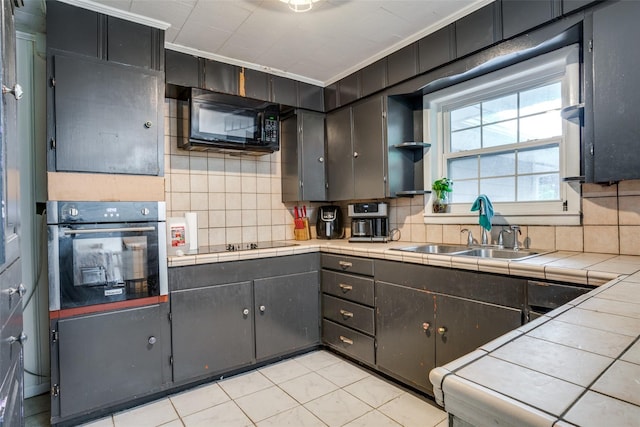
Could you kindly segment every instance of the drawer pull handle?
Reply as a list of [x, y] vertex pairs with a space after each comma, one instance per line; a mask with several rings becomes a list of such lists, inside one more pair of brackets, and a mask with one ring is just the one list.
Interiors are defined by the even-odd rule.
[[339, 261], [339, 264], [342, 269], [346, 269], [351, 267], [354, 265], [350, 262], [344, 261]]
[[353, 286], [351, 285], [349, 285], [341, 283], [340, 282], [339, 286], [342, 290], [345, 293], [352, 290], [353, 288]]
[[340, 313], [344, 318], [351, 318], [355, 315], [351, 312], [347, 311], [341, 308]]
[[343, 336], [341, 336], [339, 337], [342, 342], [349, 345], [353, 345], [353, 340], [350, 339]]

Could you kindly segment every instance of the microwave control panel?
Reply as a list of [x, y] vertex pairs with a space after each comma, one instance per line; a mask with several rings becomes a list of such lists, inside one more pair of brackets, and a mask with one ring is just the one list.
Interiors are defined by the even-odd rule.
[[264, 121], [264, 141], [268, 143], [278, 143], [278, 132], [279, 124], [276, 118], [267, 117]]

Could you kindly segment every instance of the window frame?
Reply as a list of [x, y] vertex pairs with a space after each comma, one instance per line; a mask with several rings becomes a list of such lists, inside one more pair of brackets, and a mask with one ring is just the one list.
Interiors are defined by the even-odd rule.
[[[433, 181], [445, 175], [447, 168], [447, 156], [445, 132], [450, 133], [448, 111], [463, 106], [540, 86], [558, 81], [562, 82], [562, 111], [579, 105], [581, 93], [580, 76], [580, 48], [577, 43], [446, 88], [423, 96], [423, 123], [425, 142], [431, 142], [432, 147], [425, 157], [425, 189], [430, 189]], [[546, 225], [579, 225], [581, 221], [580, 204], [580, 186], [567, 182], [563, 182], [563, 178], [580, 175], [580, 121], [569, 119], [562, 115], [563, 136], [559, 142], [560, 170], [560, 201], [508, 202], [493, 202], [495, 215], [493, 223], [497, 224]], [[477, 223], [477, 213], [470, 213], [471, 203], [450, 203], [450, 212], [433, 214], [431, 206], [433, 197], [425, 197], [425, 223], [457, 224], [466, 223]], [[517, 143], [517, 148], [549, 144], [559, 138]], [[485, 154], [495, 151], [504, 151], [503, 145], [474, 151]]]

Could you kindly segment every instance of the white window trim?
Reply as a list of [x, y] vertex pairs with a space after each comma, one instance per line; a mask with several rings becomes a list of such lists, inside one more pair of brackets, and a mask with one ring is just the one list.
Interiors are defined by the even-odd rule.
[[[425, 189], [430, 189], [433, 181], [444, 176], [445, 166], [443, 158], [444, 134], [447, 129], [436, 124], [442, 123], [444, 110], [456, 105], [479, 99], [485, 99], [493, 93], [499, 94], [532, 86], [538, 83], [550, 82], [554, 79], [563, 81], [563, 108], [578, 105], [580, 94], [579, 49], [578, 45], [571, 45], [537, 57], [424, 96], [423, 99], [424, 141], [432, 144], [431, 150], [425, 155]], [[513, 224], [528, 225], [581, 225], [580, 202], [580, 187], [566, 182], [561, 182], [560, 195], [562, 201], [550, 202], [533, 202], [493, 203], [495, 217], [492, 222], [497, 225]], [[580, 172], [580, 125], [575, 121], [563, 119], [564, 144], [560, 144], [561, 175], [560, 179], [570, 176], [577, 176]], [[473, 224], [478, 222], [478, 214], [470, 211], [471, 203], [451, 204], [450, 208], [451, 212], [434, 214], [431, 205], [432, 197], [426, 197], [425, 202], [425, 223], [434, 224]], [[566, 210], [562, 207], [566, 202]]]

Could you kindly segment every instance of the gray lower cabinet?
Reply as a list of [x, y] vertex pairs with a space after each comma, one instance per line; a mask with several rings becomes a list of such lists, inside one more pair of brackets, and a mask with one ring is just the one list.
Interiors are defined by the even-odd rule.
[[179, 385], [216, 376], [258, 363], [319, 345], [320, 341], [320, 283], [318, 254], [297, 255], [169, 268], [173, 350], [173, 376], [175, 384]]
[[52, 321], [52, 332], [54, 336], [52, 347], [52, 423], [83, 415], [160, 391], [171, 381], [169, 366], [170, 345], [168, 303], [118, 311], [92, 314]]
[[326, 201], [326, 163], [325, 134], [325, 119], [324, 114], [298, 109], [292, 115], [285, 118], [281, 121], [281, 138], [282, 198], [283, 202], [310, 201]]
[[230, 370], [251, 364], [254, 359], [252, 282], [243, 282], [176, 291], [171, 293], [173, 364], [173, 378], [177, 383]]

